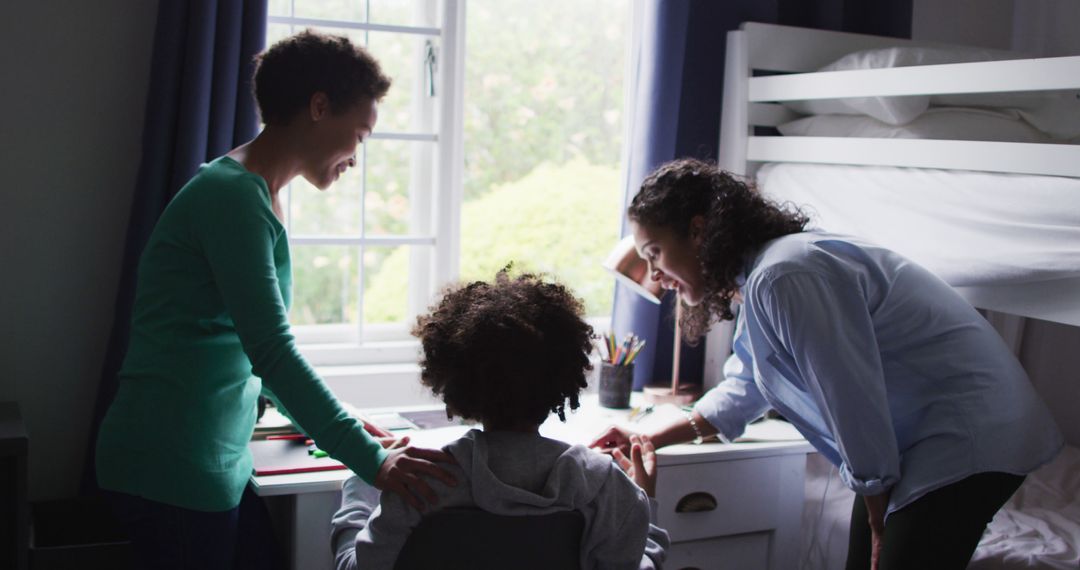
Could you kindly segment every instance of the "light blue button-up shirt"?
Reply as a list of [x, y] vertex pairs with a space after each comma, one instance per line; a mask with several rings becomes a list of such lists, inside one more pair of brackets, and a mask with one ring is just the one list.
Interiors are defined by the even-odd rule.
[[695, 409], [729, 441], [741, 435], [746, 425], [772, 407], [789, 420], [817, 450], [837, 466], [843, 482], [858, 494], [875, 495], [891, 489], [889, 513], [929, 492], [979, 472], [994, 471], [1025, 475], [1055, 457], [1064, 441], [1046, 406], [1035, 393], [1023, 369], [996, 332], [962, 297], [932, 273], [891, 251], [821, 231], [783, 236], [766, 244], [748, 266], [742, 286], [743, 306], [738, 316], [732, 354], [724, 366], [725, 380], [699, 400]]

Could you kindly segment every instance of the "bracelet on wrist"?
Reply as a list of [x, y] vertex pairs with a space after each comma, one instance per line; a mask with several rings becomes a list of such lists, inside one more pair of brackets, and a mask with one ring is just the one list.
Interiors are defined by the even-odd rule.
[[701, 429], [694, 417], [694, 413], [694, 411], [687, 412], [687, 418], [692, 429], [696, 437], [692, 440], [692, 444], [699, 445], [704, 442], [704, 437]]

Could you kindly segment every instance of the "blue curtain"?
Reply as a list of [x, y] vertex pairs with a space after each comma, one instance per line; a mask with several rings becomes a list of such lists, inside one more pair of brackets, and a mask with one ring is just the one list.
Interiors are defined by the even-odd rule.
[[143, 149], [129, 221], [112, 328], [94, 410], [81, 487], [84, 495], [96, 489], [94, 453], [99, 425], [117, 390], [117, 375], [128, 346], [138, 260], [162, 211], [179, 189], [193, 176], [200, 165], [255, 137], [259, 124], [251, 83], [254, 55], [263, 49], [266, 39], [267, 0], [161, 0], [156, 24], [148, 95], [144, 114]]
[[[884, 0], [877, 2], [850, 0], [647, 0], [638, 5], [643, 24], [640, 39], [631, 55], [634, 74], [628, 83], [632, 92], [631, 127], [626, 175], [625, 204], [636, 194], [642, 180], [657, 166], [674, 158], [691, 157], [716, 160], [720, 125], [726, 32], [737, 29], [741, 23], [750, 21], [899, 37], [910, 37], [912, 0]], [[649, 342], [635, 360], [634, 385], [635, 391], [650, 383], [670, 383], [674, 345], [674, 294], [667, 294], [659, 308], [619, 285], [616, 289], [612, 324], [618, 339], [631, 330]], [[700, 383], [703, 377], [704, 345], [702, 341], [696, 348], [683, 344], [680, 360], [680, 383]], [[620, 213], [626, 234], [624, 209]]]

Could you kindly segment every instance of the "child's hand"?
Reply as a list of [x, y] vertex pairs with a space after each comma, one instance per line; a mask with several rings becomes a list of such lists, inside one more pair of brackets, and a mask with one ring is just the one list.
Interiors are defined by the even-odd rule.
[[648, 436], [633, 434], [630, 438], [630, 459], [617, 447], [612, 451], [612, 455], [620, 466], [649, 497], [654, 497], [657, 477], [655, 447]]

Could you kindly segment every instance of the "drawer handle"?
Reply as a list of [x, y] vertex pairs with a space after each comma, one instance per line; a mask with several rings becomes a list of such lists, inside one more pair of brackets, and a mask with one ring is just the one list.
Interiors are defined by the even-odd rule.
[[681, 498], [676, 505], [675, 512], [680, 513], [705, 512], [715, 510], [718, 505], [717, 500], [711, 494], [704, 492], [693, 492]]

